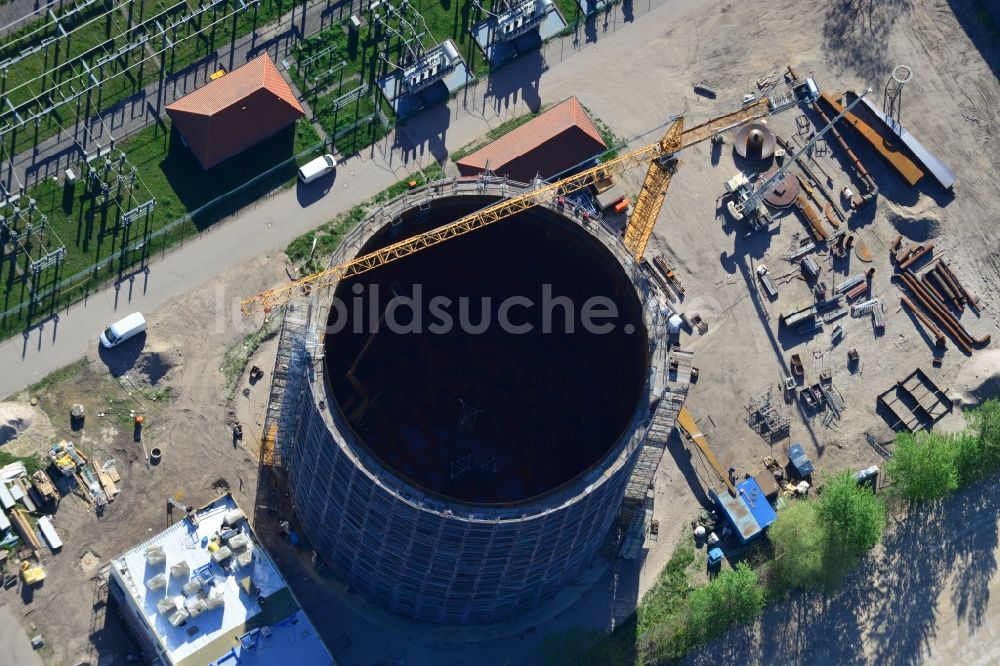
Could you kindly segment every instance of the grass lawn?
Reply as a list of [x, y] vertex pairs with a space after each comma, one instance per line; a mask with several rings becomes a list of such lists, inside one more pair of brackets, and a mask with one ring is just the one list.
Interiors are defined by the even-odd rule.
[[[50, 227], [66, 246], [66, 257], [61, 267], [45, 269], [38, 277], [36, 289], [39, 293], [101, 261], [112, 258], [103, 268], [87, 273], [74, 285], [47, 299], [31, 312], [26, 309], [0, 318], [0, 336], [7, 337], [138, 264], [147, 256], [163, 250], [255, 200], [266, 193], [294, 182], [298, 164], [315, 156], [312, 150], [298, 161], [289, 158], [320, 142], [315, 129], [304, 119], [205, 173], [168, 122], [153, 125], [120, 144], [130, 163], [138, 168], [140, 178], [130, 199], [127, 190], [112, 189], [113, 201], [107, 204], [87, 192], [83, 179], [70, 186], [48, 180], [28, 192], [48, 218]], [[194, 214], [192, 219], [150, 240], [145, 252], [134, 250], [122, 256], [122, 247], [138, 243], [146, 231], [144, 219], [136, 222], [127, 231], [121, 223], [122, 212], [155, 197], [158, 206], [150, 218], [148, 232], [152, 234], [243, 185], [244, 189]], [[19, 279], [24, 269], [23, 255], [4, 257], [0, 262], [0, 311], [6, 311], [28, 300], [30, 291], [29, 282]], [[93, 165], [103, 171], [102, 159]]]
[[[436, 163], [432, 163], [421, 171], [404, 180], [397, 182], [368, 200], [341, 214], [329, 222], [298, 237], [287, 246], [285, 253], [293, 263], [300, 263], [298, 271], [301, 277], [321, 270], [326, 267], [329, 258], [339, 245], [344, 235], [365, 218], [371, 208], [400, 195], [410, 189], [410, 181], [415, 182], [418, 187], [444, 176], [443, 169]], [[309, 259], [314, 239], [316, 243], [316, 253]]]

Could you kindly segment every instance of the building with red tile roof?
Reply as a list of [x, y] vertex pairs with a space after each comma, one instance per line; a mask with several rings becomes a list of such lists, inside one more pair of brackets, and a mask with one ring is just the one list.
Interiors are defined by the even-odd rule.
[[201, 87], [166, 107], [166, 112], [203, 169], [208, 169], [282, 130], [305, 115], [304, 110], [268, 55], [264, 53], [248, 63]]
[[607, 147], [593, 121], [587, 114], [576, 97], [571, 97], [479, 150], [455, 162], [461, 174], [466, 176], [477, 175], [488, 168], [498, 175], [505, 175], [515, 180], [528, 182], [537, 175], [547, 178], [557, 174], [605, 151]]

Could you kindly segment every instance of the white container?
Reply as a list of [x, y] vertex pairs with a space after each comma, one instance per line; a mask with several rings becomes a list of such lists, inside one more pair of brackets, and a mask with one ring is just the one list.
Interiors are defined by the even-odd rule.
[[38, 525], [44, 537], [53, 551], [60, 549], [63, 545], [52, 524], [51, 519], [47, 516], [42, 516], [38, 521]]
[[244, 549], [249, 545], [250, 541], [247, 535], [240, 533], [228, 539], [227, 544], [232, 551], [238, 551]]
[[202, 583], [200, 578], [194, 578], [189, 581], [183, 585], [182, 590], [185, 596], [190, 596], [195, 594], [202, 589]]
[[192, 619], [207, 610], [207, 605], [205, 600], [199, 597], [195, 597], [186, 603], [186, 609]]
[[236, 560], [238, 566], [242, 568], [247, 567], [252, 564], [253, 560], [253, 552], [250, 548], [244, 552], [237, 555]]
[[245, 519], [245, 515], [241, 509], [238, 508], [228, 511], [224, 515], [224, 525], [233, 526], [241, 520]]

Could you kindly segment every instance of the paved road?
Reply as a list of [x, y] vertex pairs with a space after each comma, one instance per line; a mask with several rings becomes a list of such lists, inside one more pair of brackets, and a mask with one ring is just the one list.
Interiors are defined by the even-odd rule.
[[63, 311], [57, 322], [51, 320], [23, 337], [19, 336], [0, 344], [0, 396], [7, 396], [37, 381], [53, 371], [87, 354], [96, 355], [97, 334], [109, 323], [132, 311], [151, 312], [168, 300], [222, 273], [231, 267], [264, 255], [283, 250], [289, 241], [387, 187], [403, 176], [369, 161], [354, 159], [339, 166], [331, 191], [311, 205], [303, 206], [299, 197], [308, 197], [332, 185], [326, 180], [317, 181], [303, 189], [296, 187], [283, 191], [264, 201], [167, 254], [163, 260], [151, 262], [149, 273], [93, 294], [88, 299]]

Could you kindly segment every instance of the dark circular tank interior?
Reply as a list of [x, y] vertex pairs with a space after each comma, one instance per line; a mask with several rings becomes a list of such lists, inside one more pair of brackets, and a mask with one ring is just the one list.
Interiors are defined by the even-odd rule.
[[[471, 504], [516, 503], [552, 491], [598, 464], [626, 431], [642, 394], [648, 366], [646, 331], [634, 287], [608, 250], [588, 233], [549, 209], [536, 208], [340, 283], [335, 296], [344, 306], [331, 308], [326, 344], [326, 366], [333, 397], [360, 440], [385, 466], [427, 491]], [[362, 249], [363, 254], [418, 232], [446, 224], [491, 202], [488, 197], [455, 197], [436, 200], [430, 210], [409, 212], [398, 226], [387, 225]], [[583, 307], [596, 296], [617, 308], [617, 317], [593, 317], [594, 323], [611, 326], [611, 331], [584, 330]], [[501, 315], [514, 326], [531, 325], [531, 332], [503, 330]], [[504, 313], [502, 304], [512, 296], [531, 300], [513, 302]], [[444, 313], [455, 323], [448, 331]], [[567, 328], [566, 311], [575, 312]], [[551, 285], [548, 299], [543, 285]]]

